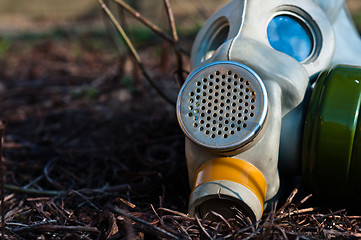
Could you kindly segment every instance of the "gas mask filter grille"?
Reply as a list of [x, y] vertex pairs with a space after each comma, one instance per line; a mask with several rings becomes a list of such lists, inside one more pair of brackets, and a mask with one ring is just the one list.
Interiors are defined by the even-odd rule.
[[224, 152], [232, 151], [243, 147], [251, 142], [258, 134], [262, 128], [266, 120], [268, 105], [267, 93], [263, 83], [256, 73], [244, 65], [234, 62], [215, 62], [207, 65], [197, 70], [189, 76], [179, 93], [177, 104], [177, 114], [179, 123], [187, 137], [194, 142], [199, 145], [215, 151]]

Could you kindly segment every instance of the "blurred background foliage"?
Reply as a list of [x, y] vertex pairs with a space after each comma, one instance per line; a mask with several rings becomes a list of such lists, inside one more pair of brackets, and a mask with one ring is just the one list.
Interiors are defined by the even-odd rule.
[[[8, 62], [8, 67], [12, 65], [7, 53], [14, 51], [26, 54], [31, 51], [32, 47], [43, 40], [58, 43], [68, 42], [67, 48], [73, 57], [83, 56], [85, 49], [103, 54], [120, 52], [121, 56], [127, 53], [119, 35], [100, 7], [97, 0], [53, 0], [49, 1], [39, 0], [0, 0], [0, 59]], [[174, 13], [179, 37], [184, 48], [189, 51], [194, 38], [207, 19], [218, 9], [231, 0], [169, 0]], [[118, 19], [123, 19], [122, 24], [136, 48], [141, 51], [148, 48], [147, 54], [153, 59], [161, 59], [162, 63], [169, 61], [161, 58], [172, 52], [166, 49], [170, 47], [162, 39], [148, 28], [124, 11], [112, 0], [104, 0]], [[170, 29], [162, 0], [124, 0], [141, 14], [166, 32], [170, 33]], [[361, 0], [346, 0], [348, 6], [356, 25], [361, 33]], [[127, 85], [127, 79], [139, 78], [139, 73], [125, 76], [124, 85]], [[148, 59], [146, 63], [163, 64]], [[89, 96], [96, 95], [96, 92], [88, 92]], [[127, 88], [133, 92], [134, 85]], [[161, 70], [168, 67], [160, 66]]]
[[[57, 32], [53, 29], [65, 29], [75, 31], [99, 31], [104, 30], [102, 18], [102, 13], [96, 0], [52, 0], [50, 1], [36, 0], [29, 1], [25, 0], [0, 0], [0, 36], [4, 36], [34, 33], [43, 33], [47, 31], [52, 31], [56, 38]], [[182, 34], [189, 35], [196, 33], [208, 17], [229, 0], [171, 0], [171, 4], [176, 18], [178, 31]], [[127, 2], [145, 16], [164, 29], [168, 29], [168, 23], [167, 23], [162, 1], [158, 0], [127, 0]], [[361, 29], [361, 0], [347, 0], [348, 6], [359, 29]], [[130, 24], [133, 34], [140, 42], [149, 41], [151, 36], [135, 21], [131, 21]], [[1, 41], [0, 46], [2, 49], [4, 43]], [[112, 1], [107, 1], [112, 5]]]
[[[2, 0], [0, 3], [0, 34], [10, 35], [28, 32], [43, 32], [50, 29], [57, 28], [66, 27], [78, 30], [90, 29], [94, 31], [102, 27], [101, 21], [102, 19], [102, 13], [97, 0], [79, 0], [75, 1], [67, 0], [53, 0], [49, 1], [37, 0], [28, 1], [24, 0], [11, 1], [13, 0]], [[184, 0], [180, 1], [172, 0], [171, 4], [177, 20], [179, 20], [178, 25], [180, 31], [187, 31], [200, 27], [206, 18], [210, 16], [216, 9], [225, 4], [229, 0], [200, 0], [196, 1], [188, 0]], [[127, 0], [126, 2], [143, 14], [146, 17], [150, 19], [161, 27], [167, 27], [167, 23], [163, 6], [163, 2], [159, 0]], [[131, 21], [132, 27], [139, 28], [135, 21]], [[139, 29], [134, 31], [141, 35], [142, 33]], [[109, 0], [108, 3], [112, 6], [116, 5]], [[115, 6], [111, 8], [115, 11]], [[91, 25], [87, 24], [92, 21]]]
[[[15, 48], [25, 54], [36, 44], [45, 40], [59, 42], [66, 40], [70, 42], [68, 47], [72, 56], [76, 57], [84, 54], [84, 48], [96, 51], [100, 54], [120, 52], [123, 56], [127, 51], [123, 44], [119, 35], [100, 7], [97, 0], [53, 0], [49, 1], [39, 0], [28, 1], [24, 0], [0, 0], [0, 60], [4, 60], [6, 53]], [[231, 0], [170, 0], [171, 6], [175, 16], [177, 30], [183, 46], [186, 50], [190, 51], [193, 40], [196, 34], [211, 15]], [[150, 57], [158, 58], [165, 54], [166, 45], [162, 39], [148, 28], [125, 12], [121, 10], [117, 3], [111, 0], [104, 0], [118, 19], [125, 19], [122, 24], [136, 48], [140, 51], [146, 47], [151, 49]], [[144, 16], [166, 32], [170, 33], [170, 29], [162, 0], [124, 0], [130, 5], [137, 10]], [[361, 0], [345, 0], [357, 27], [361, 33]], [[19, 41], [21, 48], [12, 46], [19, 46]]]

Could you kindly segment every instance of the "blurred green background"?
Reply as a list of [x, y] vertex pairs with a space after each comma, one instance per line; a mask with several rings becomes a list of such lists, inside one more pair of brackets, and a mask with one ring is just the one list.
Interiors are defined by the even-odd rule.
[[[44, 31], [56, 27], [69, 27], [76, 29], [90, 28], [94, 30], [102, 27], [101, 20], [102, 18], [100, 9], [97, 0], [52, 0], [48, 1], [40, 0], [0, 0], [0, 34], [15, 34], [28, 31], [35, 32]], [[196, 28], [217, 9], [230, 0], [171, 0], [171, 4], [177, 18], [179, 30], [187, 30]], [[139, 9], [142, 14], [161, 25], [167, 23], [164, 20], [164, 14], [163, 1], [159, 0], [127, 0], [130, 4]], [[361, 26], [361, 0], [347, 0], [348, 6], [354, 18], [357, 25]]]
[[[89, 28], [94, 30], [102, 27], [102, 13], [97, 0], [53, 0], [49, 1], [39, 0], [15, 0], [0, 0], [0, 34], [14, 34], [26, 32], [34, 32], [45, 31], [52, 28], [65, 28], [80, 29]], [[228, 0], [200, 0], [196, 1], [192, 0], [171, 0], [171, 5], [177, 19], [180, 20], [178, 27], [193, 28], [200, 24], [218, 8], [228, 2]], [[163, 25], [168, 26], [166, 21], [164, 21], [165, 13], [162, 0], [125, 0], [145, 16], [161, 26]], [[107, 1], [110, 5], [114, 6], [113, 1]]]
[[[97, 0], [52, 0], [48, 1], [40, 0], [0, 0], [0, 61], [5, 55], [16, 40], [20, 40], [23, 44], [22, 50], [26, 50], [26, 46], [43, 39], [62, 40], [71, 38], [73, 43], [81, 39], [80, 44], [85, 44], [90, 45], [94, 48], [100, 50], [108, 49], [114, 51], [115, 44], [109, 44], [111, 39], [109, 33], [116, 34], [114, 28], [104, 14]], [[175, 16], [178, 33], [182, 41], [181, 43], [188, 51], [191, 47], [191, 44], [196, 34], [200, 29], [208, 18], [218, 9], [231, 0], [170, 0], [171, 6]], [[170, 33], [169, 26], [162, 0], [124, 0], [129, 4], [136, 9], [143, 15], [165, 31]], [[153, 46], [161, 40], [156, 34], [133, 18], [125, 13], [127, 32], [137, 48], [143, 46]], [[361, 32], [361, 0], [346, 0], [347, 5], [360, 32]], [[111, 0], [104, 0], [109, 6], [114, 14], [119, 16], [119, 6]], [[116, 46], [121, 53], [124, 53], [125, 49], [122, 43], [116, 40]], [[108, 21], [108, 27], [107, 29], [105, 22]], [[153, 51], [158, 51], [156, 47]]]

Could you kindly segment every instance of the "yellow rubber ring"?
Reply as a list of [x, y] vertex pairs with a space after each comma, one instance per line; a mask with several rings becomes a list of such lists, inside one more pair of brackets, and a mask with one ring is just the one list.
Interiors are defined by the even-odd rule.
[[238, 159], [229, 157], [224, 157], [218, 158], [208, 161], [199, 168], [195, 184], [193, 189], [197, 188], [198, 186], [208, 182], [220, 180], [225, 180], [235, 182], [244, 186], [251, 190], [257, 197], [262, 205], [264, 204], [267, 187], [267, 184], [264, 176], [260, 170], [251, 164], [243, 160]]

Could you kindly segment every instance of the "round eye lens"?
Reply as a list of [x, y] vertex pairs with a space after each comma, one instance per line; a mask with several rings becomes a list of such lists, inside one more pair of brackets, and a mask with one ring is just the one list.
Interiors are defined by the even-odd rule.
[[273, 18], [268, 25], [267, 30], [268, 40], [271, 46], [276, 50], [284, 53], [296, 59], [297, 61], [301, 62], [309, 57], [313, 49], [313, 40], [312, 35], [308, 27], [299, 19], [295, 17], [288, 15], [280, 15]]

